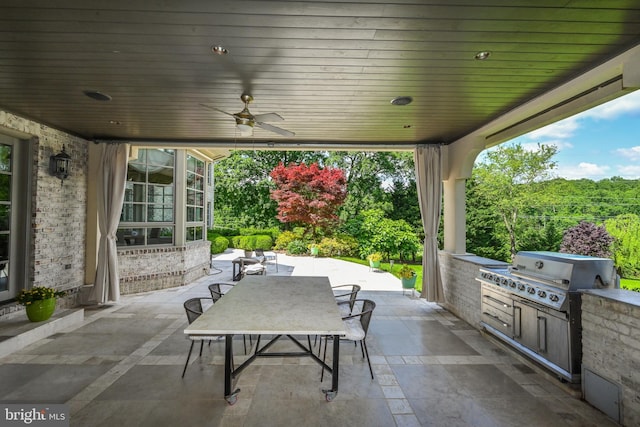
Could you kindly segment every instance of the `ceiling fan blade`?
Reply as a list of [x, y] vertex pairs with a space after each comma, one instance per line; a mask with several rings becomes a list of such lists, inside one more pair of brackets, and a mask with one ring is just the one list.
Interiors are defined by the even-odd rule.
[[276, 113], [265, 113], [263, 114], [258, 114], [253, 117], [257, 121], [265, 122], [274, 121], [282, 121], [285, 119]]
[[290, 137], [295, 136], [295, 133], [275, 126], [268, 124], [255, 121], [255, 125], [261, 128], [281, 135], [284, 136]]
[[235, 117], [235, 114], [232, 114], [214, 107], [209, 106], [205, 104], [199, 104], [202, 106], [208, 109], [212, 110], [217, 111], [230, 116]]

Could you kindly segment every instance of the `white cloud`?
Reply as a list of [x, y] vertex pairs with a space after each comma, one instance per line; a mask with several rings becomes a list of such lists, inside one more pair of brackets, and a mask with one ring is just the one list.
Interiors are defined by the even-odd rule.
[[619, 173], [618, 175], [624, 178], [629, 179], [640, 179], [640, 165], [630, 165], [624, 166], [621, 165], [617, 166]]
[[570, 138], [574, 135], [576, 130], [580, 127], [576, 117], [571, 117], [546, 126], [537, 130], [533, 131], [526, 135], [528, 139], [537, 140], [543, 138], [558, 140], [562, 140]]
[[605, 165], [603, 166], [585, 162], [582, 162], [577, 165], [560, 166], [556, 169], [557, 175], [569, 180], [586, 178], [587, 179], [598, 180], [609, 176], [610, 167]]
[[640, 161], [640, 146], [634, 146], [636, 147], [627, 148], [623, 148], [617, 149], [616, 148], [615, 153], [622, 156], [631, 161]]
[[[578, 130], [584, 126], [583, 120], [589, 118], [597, 120], [611, 120], [625, 114], [640, 114], [640, 90], [632, 93], [573, 116], [551, 124], [530, 133], [524, 136], [530, 140], [551, 139], [558, 141], [565, 140], [573, 137]], [[556, 144], [560, 150], [562, 147]], [[550, 142], [544, 142], [546, 145]]]
[[593, 108], [576, 116], [580, 118], [587, 117], [599, 120], [611, 120], [625, 114], [629, 114], [640, 113], [640, 91], [636, 91], [632, 93]]

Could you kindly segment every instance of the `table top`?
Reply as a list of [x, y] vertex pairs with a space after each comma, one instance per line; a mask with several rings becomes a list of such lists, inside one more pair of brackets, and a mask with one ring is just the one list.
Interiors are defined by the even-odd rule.
[[298, 276], [247, 276], [240, 281], [217, 302], [184, 330], [187, 335], [264, 334], [319, 335], [344, 335], [345, 331], [337, 304], [327, 277]]

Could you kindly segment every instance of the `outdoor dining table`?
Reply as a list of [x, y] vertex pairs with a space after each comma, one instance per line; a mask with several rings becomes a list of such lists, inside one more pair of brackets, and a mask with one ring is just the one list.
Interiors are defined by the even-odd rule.
[[[233, 390], [233, 382], [244, 369], [258, 357], [310, 357], [332, 374], [331, 389], [323, 389], [327, 401], [333, 401], [338, 391], [339, 351], [340, 337], [346, 335], [340, 313], [328, 277], [296, 276], [246, 276], [211, 307], [207, 310], [183, 331], [188, 335], [225, 335], [224, 397], [229, 404], [235, 404], [240, 389]], [[246, 361], [234, 369], [233, 358], [233, 335], [272, 335], [270, 342], [261, 346], [258, 338], [255, 350]], [[309, 337], [313, 335], [333, 336], [333, 358], [331, 368], [313, 353]], [[268, 352], [270, 347], [282, 336], [288, 337], [300, 350], [288, 352]], [[306, 336], [306, 345], [298, 340], [298, 336]]]

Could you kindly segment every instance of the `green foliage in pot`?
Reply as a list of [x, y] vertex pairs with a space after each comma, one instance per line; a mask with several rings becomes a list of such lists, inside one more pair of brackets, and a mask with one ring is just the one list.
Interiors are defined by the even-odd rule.
[[415, 271], [409, 267], [407, 266], [409, 265], [404, 264], [400, 270], [398, 272], [399, 277], [406, 279], [410, 279], [416, 275]]
[[66, 292], [56, 290], [51, 288], [45, 287], [34, 287], [29, 290], [23, 290], [18, 294], [16, 298], [17, 302], [25, 306], [29, 305], [36, 301], [46, 300], [52, 298], [62, 297], [62, 296], [66, 295]]
[[375, 252], [377, 253], [370, 254], [366, 259], [372, 262], [379, 262], [381, 261], [383, 257], [381, 253]]

